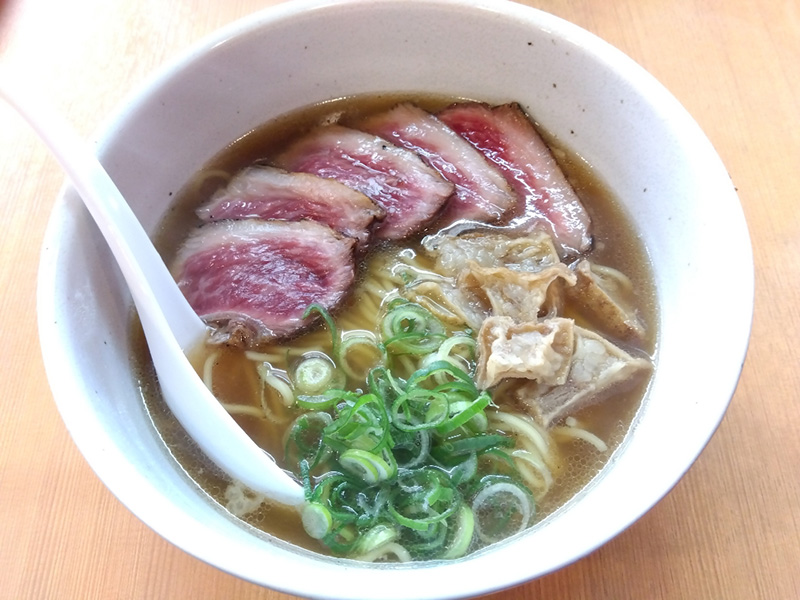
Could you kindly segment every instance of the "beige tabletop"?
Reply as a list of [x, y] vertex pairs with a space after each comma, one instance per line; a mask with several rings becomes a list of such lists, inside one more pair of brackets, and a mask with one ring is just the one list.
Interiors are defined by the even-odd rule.
[[[800, 599], [800, 177], [800, 0], [528, 0], [524, 3], [552, 12], [592, 31], [632, 56], [671, 90], [697, 120], [719, 152], [739, 192], [754, 244], [756, 291], [752, 341], [742, 377], [725, 420], [695, 465], [667, 497], [625, 532], [583, 560], [539, 580], [494, 595], [499, 599], [741, 598]], [[0, 482], [0, 598], [198, 598], [277, 599], [289, 596], [257, 587], [208, 566], [170, 545], [131, 515], [99, 482], [71, 441], [54, 404], [41, 361], [35, 314], [36, 274], [43, 232], [63, 178], [55, 161], [12, 111], [0, 103]], [[126, 95], [165, 62], [214, 29], [275, 2], [261, 0], [0, 0], [0, 72], [26, 77], [88, 138]], [[714, 352], [714, 340], [703, 339], [700, 325], [696, 341]]]

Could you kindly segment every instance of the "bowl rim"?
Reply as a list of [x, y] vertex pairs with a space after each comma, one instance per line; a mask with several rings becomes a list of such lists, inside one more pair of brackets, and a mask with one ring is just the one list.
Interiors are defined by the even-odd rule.
[[[73, 386], [71, 375], [60, 367], [58, 354], [63, 351], [56, 319], [54, 258], [64, 240], [59, 237], [62, 212], [66, 210], [64, 199], [71, 189], [67, 184], [61, 191], [46, 230], [41, 254], [37, 295], [40, 337], [44, 361], [57, 406], [76, 444], [92, 468], [112, 493], [151, 529], [178, 547], [204, 561], [242, 578], [289, 593], [309, 596], [309, 589], [292, 583], [287, 575], [262, 581], [235, 565], [220, 565], [212, 552], [198, 550], [196, 536], [185, 529], [192, 524], [179, 510], [166, 510], [151, 501], [160, 494], [146, 479], [136, 474], [134, 469], [119, 469], [125, 460], [110, 438], [86, 436], [84, 422], [93, 423], [90, 408], [73, 405], [68, 396], [81, 388]], [[243, 35], [298, 16], [339, 6], [425, 5], [496, 12], [548, 30], [583, 47], [600, 61], [609, 64], [638, 90], [645, 90], [651, 101], [704, 144], [696, 151], [706, 153], [724, 171], [721, 161], [693, 118], [668, 91], [632, 59], [595, 35], [561, 18], [538, 9], [503, 0], [295, 0], [264, 9], [235, 21], [202, 39], [156, 72], [128, 96], [100, 129], [98, 150], [101, 154], [121, 128], [131, 108], [141, 103], [179, 72], [215, 47]], [[450, 570], [453, 574], [454, 585], [448, 594], [418, 595], [405, 594], [406, 598], [456, 598], [496, 591], [554, 571], [590, 553], [629, 527], [670, 491], [692, 464], [693, 460], [649, 492], [647, 501], [639, 504], [622, 519], [610, 520], [598, 527], [579, 553], [554, 552], [551, 561], [534, 573], [523, 567], [516, 567], [512, 576], [490, 575], [477, 586], [458, 578], [469, 570], [469, 562], [416, 565], [414, 571]], [[731, 375], [731, 387], [722, 394], [728, 400], [719, 402], [709, 414], [710, 429], [704, 439], [696, 439], [692, 453], [695, 459], [707, 444], [725, 414], [745, 358], [752, 321], [754, 286], [752, 250], [749, 243], [741, 250], [749, 267], [742, 284], [748, 306], [747, 319], [738, 325], [742, 342], [739, 365]], [[314, 585], [310, 597], [351, 598], [356, 596]], [[409, 574], [407, 568], [367, 569], [375, 572]], [[345, 570], [354, 569], [363, 575], [365, 568], [347, 563]]]

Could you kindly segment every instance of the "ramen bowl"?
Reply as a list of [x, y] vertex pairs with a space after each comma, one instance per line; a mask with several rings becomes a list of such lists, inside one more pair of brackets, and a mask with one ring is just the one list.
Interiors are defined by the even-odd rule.
[[[267, 587], [308, 598], [391, 599], [456, 598], [483, 594], [536, 578], [579, 559], [627, 528], [664, 496], [693, 463], [721, 421], [736, 385], [749, 337], [753, 292], [752, 254], [742, 210], [723, 164], [695, 122], [664, 88], [632, 60], [584, 30], [541, 11], [495, 0], [355, 0], [287, 3], [253, 15], [218, 32], [159, 73], [122, 106], [99, 135], [98, 154], [147, 230], [154, 232], [175, 194], [214, 154], [259, 125], [299, 107], [357, 94], [411, 92], [480, 99], [492, 103], [519, 102], [554, 136], [588, 163], [625, 207], [647, 250], [654, 277], [659, 329], [653, 381], [625, 439], [601, 473], [561, 509], [527, 531], [461, 560], [394, 565], [366, 564], [322, 556], [244, 527], [213, 502], [187, 477], [165, 447], [143, 405], [132, 370], [130, 294], [104, 242], [74, 191], [67, 187], [56, 204], [45, 238], [39, 278], [38, 311], [44, 358], [58, 408], [77, 446], [105, 485], [148, 526], [181, 549], [222, 570]], [[729, 256], [719, 261], [721, 246]]]

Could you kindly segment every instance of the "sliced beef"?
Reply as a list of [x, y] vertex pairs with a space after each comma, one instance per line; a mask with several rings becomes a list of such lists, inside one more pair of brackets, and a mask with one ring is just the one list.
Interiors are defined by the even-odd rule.
[[211, 201], [197, 210], [198, 217], [206, 221], [253, 218], [297, 221], [308, 219], [320, 222], [349, 237], [353, 237], [362, 245], [366, 243], [369, 233], [368, 228], [374, 219], [383, 217], [383, 211], [371, 200], [359, 192], [336, 181], [305, 173], [290, 173], [273, 167], [255, 166], [245, 169], [237, 174], [224, 189], [214, 195]]
[[374, 229], [375, 236], [382, 239], [401, 239], [419, 230], [436, 215], [453, 191], [453, 185], [445, 180], [411, 151], [395, 146], [380, 137], [338, 125], [326, 125], [315, 129], [294, 143], [276, 159], [275, 164], [289, 171], [304, 172], [335, 180], [363, 193], [377, 203], [386, 213], [385, 219]]
[[489, 223], [499, 220], [506, 211], [516, 205], [517, 199], [502, 174], [474, 147], [435, 116], [411, 103], [403, 103], [385, 112], [373, 116], [359, 124], [360, 128], [416, 153], [445, 179], [454, 184], [455, 188], [454, 194], [448, 201], [440, 218], [440, 224], [447, 225], [459, 220], [473, 220]]
[[440, 119], [470, 142], [503, 172], [510, 185], [522, 200], [522, 207], [511, 225], [521, 228], [542, 227], [552, 236], [563, 255], [582, 253], [591, 247], [590, 219], [584, 207], [555, 160], [551, 152], [519, 105], [515, 103], [492, 107], [482, 103], [468, 102], [452, 105], [438, 114]]
[[181, 289], [196, 312], [215, 329], [211, 341], [244, 346], [255, 346], [275, 338], [290, 335], [308, 323], [301, 318], [309, 304], [316, 302], [329, 309], [333, 307], [342, 299], [354, 278], [353, 239], [342, 236], [325, 225], [310, 221], [265, 221], [252, 219], [239, 221], [221, 221], [204, 225], [189, 237], [179, 252], [173, 272]]

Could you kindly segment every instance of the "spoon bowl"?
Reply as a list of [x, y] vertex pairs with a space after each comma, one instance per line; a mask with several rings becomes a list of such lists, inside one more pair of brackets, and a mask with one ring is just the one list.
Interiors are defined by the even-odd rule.
[[206, 387], [185, 355], [205, 340], [207, 327], [190, 306], [151, 241], [115, 184], [97, 159], [67, 124], [54, 113], [30, 97], [23, 99], [19, 94], [0, 85], [0, 93], [30, 124], [61, 164], [107, 242], [132, 294], [164, 397], [170, 409], [189, 435], [218, 467], [253, 490], [283, 504], [295, 506], [303, 503], [303, 489], [247, 436]]

